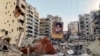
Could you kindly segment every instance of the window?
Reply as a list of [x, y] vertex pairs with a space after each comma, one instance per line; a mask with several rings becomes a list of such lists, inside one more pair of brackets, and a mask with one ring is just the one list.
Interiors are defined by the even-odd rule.
[[85, 19], [88, 20], [88, 18]]
[[14, 13], [14, 16], [17, 18], [21, 13], [21, 11], [19, 7], [20, 6], [16, 6]]
[[32, 18], [33, 18], [33, 16], [29, 14], [28, 16]]
[[28, 34], [27, 33], [26, 37], [32, 37], [34, 35]]
[[85, 26], [88, 27], [88, 25]]
[[23, 16], [25, 16], [25, 14], [23, 13], [20, 14]]
[[86, 23], [88, 23], [87, 21]]
[[26, 1], [24, 0], [23, 0], [24, 2]]
[[30, 21], [33, 22], [33, 20]]
[[34, 29], [30, 26], [27, 26], [28, 29]]
[[25, 8], [25, 7], [22, 3], [21, 6], [24, 10]]
[[88, 31], [87, 34], [89, 34]]
[[8, 35], [8, 31], [5, 31], [5, 35]]
[[87, 31], [89, 30], [88, 28]]
[[22, 23], [23, 26], [24, 20], [20, 19], [19, 20], [18, 18], [18, 22]]
[[24, 29], [21, 27], [17, 28], [19, 29], [19, 31]]
[[30, 30], [28, 30], [25, 32], [32, 33], [34, 32]]

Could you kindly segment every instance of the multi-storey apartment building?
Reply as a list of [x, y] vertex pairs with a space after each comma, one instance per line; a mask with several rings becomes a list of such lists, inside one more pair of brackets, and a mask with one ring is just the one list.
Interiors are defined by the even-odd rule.
[[40, 36], [46, 36], [51, 37], [53, 24], [55, 22], [62, 22], [62, 21], [61, 17], [49, 15], [48, 14], [46, 18], [41, 18], [40, 21], [40, 33], [39, 31]]
[[94, 36], [100, 36], [100, 10], [96, 10], [98, 11], [91, 11], [92, 17], [93, 18], [92, 22], [93, 32]]
[[39, 35], [41, 36], [45, 36], [50, 37], [51, 32], [51, 28], [49, 27], [51, 27], [50, 23], [50, 19], [48, 18], [41, 18], [40, 21], [40, 27], [39, 31], [40, 31]]
[[25, 43], [25, 39], [28, 38], [32, 38], [30, 37], [34, 38], [38, 37], [39, 30], [38, 32], [39, 28], [39, 16], [37, 11], [36, 8], [33, 7], [27, 3], [26, 2], [25, 0], [4, 0], [0, 2], [0, 9], [1, 7], [0, 12], [0, 35], [1, 39], [8, 38], [10, 38], [11, 39], [10, 44], [13, 44], [19, 46], [24, 44]]
[[85, 14], [83, 15], [79, 15], [79, 33], [85, 37], [86, 38], [91, 37], [92, 33], [93, 35], [92, 24], [92, 18], [90, 14]]
[[0, 36], [2, 39], [6, 38], [10, 38], [11, 39], [10, 44], [15, 44], [15, 45], [19, 44], [19, 43], [22, 38], [21, 39], [19, 38], [23, 33], [24, 35], [24, 24], [25, 20], [24, 22], [25, 18], [25, 12], [26, 6], [25, 8], [26, 2], [25, 0], [3, 0], [1, 1], [0, 2], [0, 9], [1, 7], [0, 12], [0, 35], [2, 36]]
[[36, 12], [36, 8], [33, 7], [27, 3], [26, 14], [26, 35], [25, 33], [27, 41], [29, 38], [30, 40], [28, 41], [31, 41], [26, 43], [32, 43], [33, 40], [37, 38], [38, 38], [39, 32], [39, 16], [37, 10]]

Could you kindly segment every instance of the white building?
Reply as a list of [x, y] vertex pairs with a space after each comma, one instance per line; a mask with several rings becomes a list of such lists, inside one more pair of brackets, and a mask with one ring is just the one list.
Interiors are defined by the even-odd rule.
[[26, 41], [26, 44], [31, 44], [33, 40], [36, 40], [34, 39], [38, 38], [39, 34], [39, 16], [37, 11], [35, 10], [37, 9], [27, 3], [27, 4], [26, 8], [27, 6], [26, 11], [26, 33], [25, 31], [26, 39], [25, 37]]

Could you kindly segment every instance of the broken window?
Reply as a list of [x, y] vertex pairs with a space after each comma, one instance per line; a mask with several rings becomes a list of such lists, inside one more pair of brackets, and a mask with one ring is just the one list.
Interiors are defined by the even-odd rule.
[[18, 7], [20, 6], [16, 6], [15, 10], [14, 15], [16, 18], [21, 14], [21, 9]]
[[22, 4], [21, 3], [21, 7], [25, 10], [25, 6]]
[[24, 20], [20, 19], [18, 19], [18, 23], [19, 22], [23, 25], [24, 24]]

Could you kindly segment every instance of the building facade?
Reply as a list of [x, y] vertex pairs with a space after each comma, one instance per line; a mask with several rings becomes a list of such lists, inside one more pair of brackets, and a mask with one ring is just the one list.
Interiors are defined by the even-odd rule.
[[0, 12], [0, 35], [2, 36], [0, 36], [2, 39], [6, 38], [10, 38], [11, 39], [10, 44], [13, 44], [18, 46], [20, 42], [21, 38], [22, 40], [21, 36], [22, 34], [24, 38], [24, 35], [23, 35], [25, 31], [24, 27], [25, 23], [24, 25], [25, 20], [24, 22], [25, 18], [25, 12], [26, 6], [25, 8], [26, 2], [25, 0], [3, 0], [1, 1], [0, 2], [0, 9], [1, 7]]
[[92, 36], [93, 35], [92, 24], [92, 18], [91, 14], [86, 14], [82, 15], [79, 15], [79, 30], [80, 36], [81, 34], [84, 38], [88, 38]]
[[[25, 45], [30, 44], [31, 44], [33, 40], [37, 37], [38, 37], [38, 25], [39, 21], [38, 18], [39, 20], [38, 16], [39, 18], [38, 14], [35, 13], [37, 13], [36, 8], [35, 8], [29, 4], [27, 2], [26, 5], [26, 18], [25, 23], [26, 21], [25, 27], [26, 25], [25, 29], [25, 33], [26, 37], [25, 35], [25, 41], [26, 41]], [[36, 18], [36, 16], [37, 16], [37, 17]], [[36, 29], [36, 27], [37, 27], [37, 28]]]
[[50, 37], [51, 31], [51, 27], [50, 22], [51, 22], [49, 18], [42, 18], [41, 17], [40, 22], [39, 26], [40, 24], [40, 30], [39, 28], [40, 33], [39, 34], [41, 37], [44, 36]]
[[91, 11], [92, 17], [93, 17], [92, 24], [93, 32], [94, 36], [100, 36], [100, 10], [96, 10], [98, 11]]
[[40, 36], [44, 36], [51, 37], [53, 24], [55, 22], [62, 22], [62, 21], [61, 17], [49, 15], [48, 14], [46, 18], [41, 18], [40, 21], [40, 30], [39, 34]]
[[10, 38], [11, 39], [10, 44], [14, 44], [15, 45], [20, 46], [25, 44], [25, 39], [29, 38], [33, 38], [34, 39], [38, 37], [39, 35], [39, 15], [36, 9], [36, 8], [33, 7], [26, 2], [26, 0], [6, 0], [8, 1], [4, 0], [0, 2], [0, 6], [2, 9], [0, 11], [0, 17], [1, 15], [0, 20], [0, 35], [1, 39], [8, 38]]

